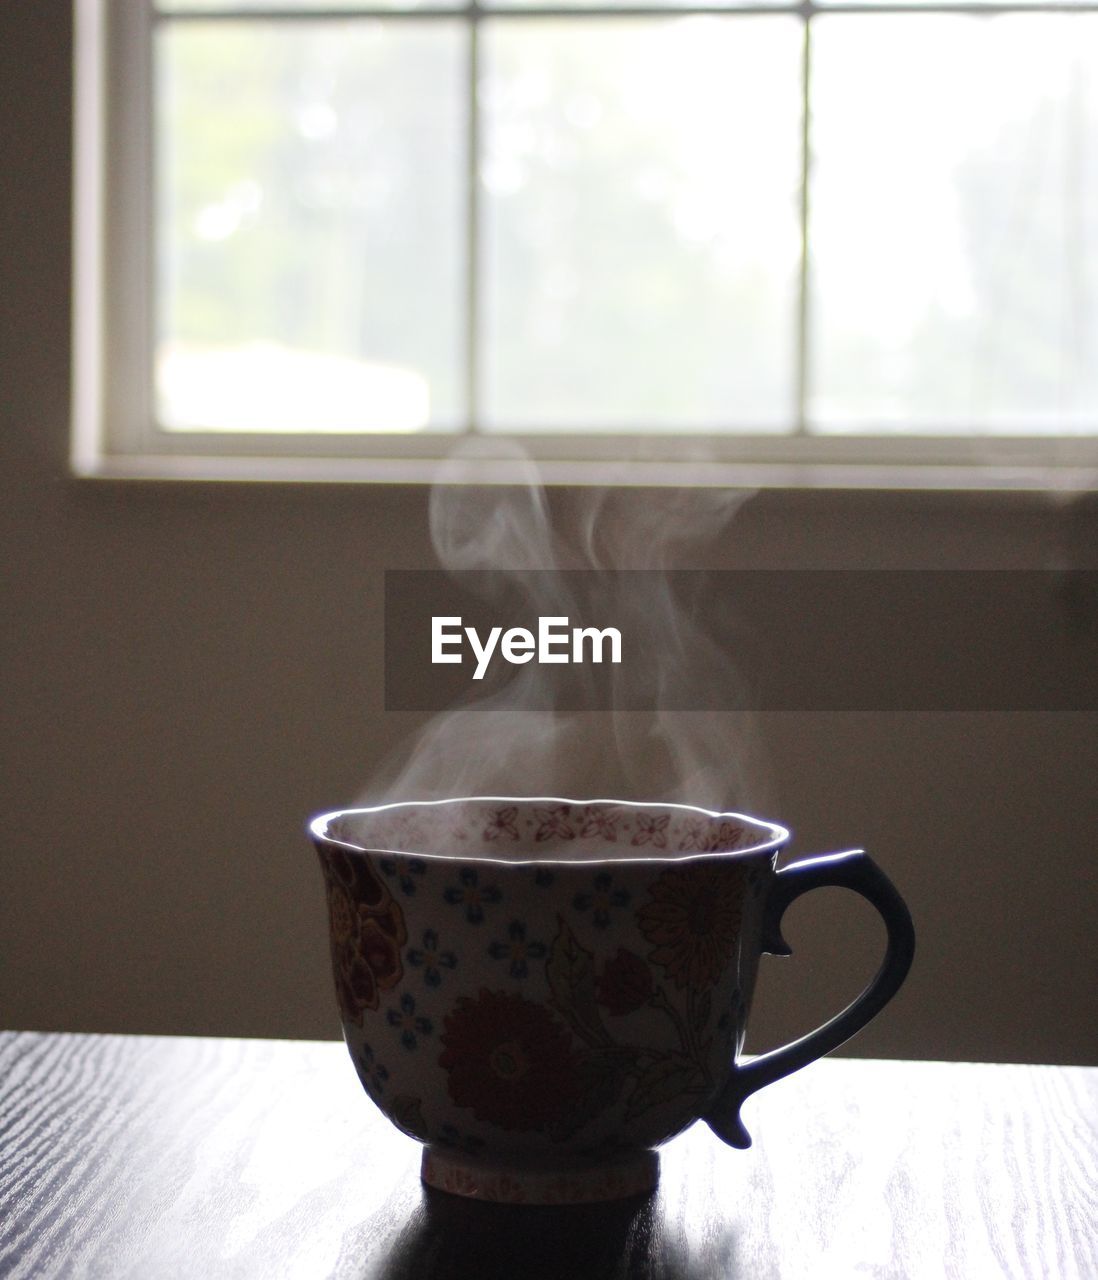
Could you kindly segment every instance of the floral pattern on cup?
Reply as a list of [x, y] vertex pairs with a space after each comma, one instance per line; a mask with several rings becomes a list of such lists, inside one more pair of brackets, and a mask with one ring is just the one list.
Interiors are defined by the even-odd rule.
[[701, 851], [706, 850], [710, 837], [711, 824], [705, 817], [688, 817], [679, 824], [679, 830], [677, 848], [680, 852]]
[[618, 810], [611, 808], [596, 808], [586, 807], [579, 835], [588, 838], [600, 838], [611, 843], [618, 839], [618, 828], [623, 816]]
[[[701, 862], [665, 865], [638, 906], [605, 864], [572, 899], [577, 922], [586, 920], [594, 943], [617, 916], [648, 948], [646, 952], [619, 944], [603, 952], [581, 941], [560, 916], [552, 943], [530, 935], [527, 921], [516, 914], [487, 944], [488, 957], [502, 964], [511, 989], [488, 988], [437, 1003], [445, 974], [459, 969], [459, 952], [441, 947], [437, 929], [423, 929], [420, 945], [408, 947], [402, 909], [366, 861], [338, 853], [329, 869], [331, 921], [338, 990], [345, 1018], [360, 1024], [364, 1011], [377, 1009], [379, 991], [397, 989], [406, 970], [422, 972], [426, 990], [404, 991], [384, 1010], [386, 1026], [404, 1052], [421, 1053], [433, 1040], [453, 1104], [480, 1122], [507, 1131], [537, 1131], [563, 1142], [606, 1110], [621, 1106], [630, 1119], [679, 1095], [701, 1092], [712, 1085], [708, 1036], [729, 1031], [728, 1015], [714, 1020], [709, 992], [735, 949], [747, 872], [741, 865]], [[485, 919], [485, 906], [507, 905], [502, 887], [479, 867], [444, 863], [441, 897], [447, 906], [461, 908], [464, 920], [479, 926]], [[672, 1046], [658, 1054], [609, 1029], [646, 1009], [668, 1020]], [[370, 1050], [358, 1065], [372, 1095], [381, 1095], [389, 1074]], [[667, 824], [642, 813], [632, 825], [632, 841], [667, 839]], [[605, 822], [580, 827], [580, 833], [629, 835], [621, 814], [609, 809]], [[536, 827], [570, 821], [564, 806], [534, 811]], [[519, 817], [504, 805], [491, 818], [502, 832]], [[554, 874], [541, 865], [533, 871], [532, 882], [550, 888]], [[416, 888], [439, 873], [420, 859]], [[399, 863], [387, 857], [383, 870], [400, 881]], [[540, 982], [548, 987], [548, 1000], [531, 998]]]
[[576, 829], [571, 819], [569, 805], [561, 805], [548, 808], [534, 808], [534, 815], [536, 823], [535, 840], [541, 842], [556, 839], [571, 841], [576, 838]]
[[749, 832], [740, 824], [722, 820], [710, 835], [704, 847], [709, 851], [716, 851], [722, 849], [735, 849], [742, 846], [745, 840], [749, 838]]
[[575, 895], [573, 902], [575, 909], [582, 912], [591, 911], [594, 924], [601, 929], [606, 929], [610, 925], [612, 910], [626, 907], [630, 898], [628, 891], [620, 887], [615, 888], [613, 874], [605, 869], [595, 874], [592, 881], [591, 889]]
[[428, 1185], [453, 1194], [505, 1204], [520, 1205], [570, 1205], [622, 1199], [649, 1194], [656, 1184], [657, 1165], [655, 1156], [651, 1154], [623, 1165], [597, 1166], [575, 1171], [548, 1173], [523, 1172], [519, 1174], [488, 1169], [478, 1164], [476, 1171], [448, 1158], [446, 1151], [427, 1148], [423, 1157], [422, 1178]]
[[642, 935], [653, 945], [648, 958], [663, 970], [679, 989], [699, 990], [712, 986], [724, 968], [739, 931], [744, 888], [743, 876], [728, 876], [722, 866], [671, 867], [664, 871], [653, 887], [650, 898], [636, 914]]
[[425, 1142], [430, 1140], [430, 1132], [422, 1112], [422, 1102], [420, 1098], [410, 1095], [400, 1095], [393, 1098], [389, 1108], [391, 1118], [400, 1129], [418, 1141]]
[[435, 1140], [441, 1145], [465, 1152], [470, 1155], [476, 1156], [482, 1153], [485, 1147], [485, 1140], [480, 1136], [462, 1131], [452, 1124], [447, 1123], [440, 1126]]
[[[743, 1041], [771, 893], [779, 874], [797, 895], [813, 887], [827, 858], [776, 873], [777, 853], [789, 834], [773, 824], [681, 806], [605, 801], [474, 798], [322, 815], [311, 827], [325, 874], [333, 965], [345, 1037], [365, 1091], [398, 1127], [426, 1145], [422, 1175], [429, 1184], [480, 1198], [531, 1203], [577, 1202], [651, 1190], [657, 1172], [655, 1149], [700, 1117], [733, 1146], [746, 1137], [734, 1114], [735, 1060]], [[861, 889], [901, 943], [884, 989], [894, 991], [910, 962], [910, 919], [883, 894], [880, 874], [863, 855], [837, 855], [861, 877]], [[801, 1047], [827, 1028], [781, 1051], [803, 1066]]]
[[399, 1007], [389, 1007], [386, 1016], [388, 1024], [400, 1032], [400, 1042], [405, 1049], [410, 1051], [418, 1048], [420, 1037], [430, 1037], [434, 1029], [432, 1021], [427, 1017], [417, 1013], [416, 999], [406, 991], [400, 998]]
[[[706, 858], [666, 861], [683, 844], [708, 846], [738, 837], [737, 831], [708, 819], [617, 804], [532, 802], [460, 804], [454, 813], [424, 805], [417, 815], [389, 812], [379, 822], [377, 853], [321, 848], [328, 885], [333, 964], [348, 1043], [366, 1091], [402, 1130], [440, 1151], [489, 1162], [504, 1140], [514, 1151], [568, 1152], [574, 1160], [629, 1161], [638, 1153], [626, 1136], [634, 1125], [655, 1145], [718, 1087], [722, 1065], [734, 1052], [741, 1017], [719, 1004], [731, 1004], [746, 878], [756, 883], [755, 863]], [[541, 1186], [537, 1196], [568, 1200], [580, 1195], [564, 1175], [560, 1188]], [[522, 1177], [513, 1187], [495, 1186], [496, 1193], [522, 1198]], [[720, 974], [730, 980], [715, 999]]]
[[333, 968], [340, 1007], [347, 1021], [361, 1025], [364, 1012], [378, 1008], [380, 993], [396, 987], [402, 976], [401, 949], [407, 938], [403, 912], [366, 860], [351, 859], [343, 850], [332, 851], [327, 864], [328, 898]]
[[485, 918], [484, 904], [498, 904], [501, 899], [501, 891], [497, 885], [490, 883], [482, 883], [479, 871], [471, 867], [462, 867], [459, 873], [457, 883], [447, 887], [443, 894], [444, 901], [451, 906], [459, 905], [464, 907], [465, 917], [469, 923], [480, 924]]
[[642, 847], [650, 844], [653, 848], [663, 849], [667, 847], [667, 832], [669, 821], [669, 815], [665, 814], [659, 815], [639, 814], [636, 819], [635, 830], [631, 843], [632, 847]]
[[505, 960], [509, 962], [509, 974], [512, 978], [523, 979], [527, 977], [529, 972], [529, 962], [543, 960], [547, 953], [546, 943], [526, 938], [526, 925], [520, 920], [512, 920], [508, 928], [506, 940], [497, 940], [490, 943], [488, 950], [491, 957], [496, 960]]
[[567, 841], [586, 840], [689, 852], [735, 851], [759, 842], [763, 834], [757, 826], [685, 807], [661, 812], [617, 802], [534, 801], [522, 803], [534, 806], [524, 810], [517, 801], [486, 806], [483, 800], [466, 800], [438, 808], [427, 806], [397, 806], [376, 811], [371, 834], [371, 846], [386, 852], [383, 871], [397, 875], [402, 892], [412, 894], [425, 865], [420, 853], [447, 850], [452, 854], [480, 839], [485, 845], [509, 848], [526, 838], [536, 846], [556, 840]]
[[469, 1109], [476, 1119], [509, 1130], [543, 1130], [564, 1118], [576, 1100], [580, 1085], [570, 1036], [546, 1007], [517, 993], [482, 989], [475, 998], [461, 997], [446, 1018], [441, 1040], [445, 1048], [438, 1061], [447, 1073], [449, 1094], [456, 1106]]
[[623, 947], [619, 947], [616, 955], [606, 961], [602, 973], [597, 982], [597, 1001], [612, 1015], [621, 1016], [635, 1011], [650, 1001], [654, 993], [654, 983], [651, 968], [643, 958]]
[[494, 811], [483, 830], [484, 839], [488, 841], [507, 840], [516, 841], [520, 839], [520, 833], [517, 826], [518, 806], [505, 806]]
[[403, 894], [410, 896], [416, 892], [416, 878], [424, 876], [426, 872], [426, 862], [421, 858], [409, 857], [405, 855], [394, 855], [380, 859], [379, 864], [381, 870], [386, 876], [396, 879]]
[[[583, 1086], [557, 1132], [562, 1140], [579, 1131], [605, 1111], [624, 1104], [625, 1121], [634, 1120], [661, 1104], [702, 1093], [713, 1087], [709, 1053], [711, 1041], [702, 1039], [710, 1021], [711, 1001], [692, 991], [686, 994], [685, 1009], [658, 982], [645, 959], [621, 947], [600, 965], [596, 954], [584, 947], [563, 919], [545, 968], [554, 1009], [562, 1016], [583, 1046], [574, 1059], [574, 1069]], [[619, 1019], [644, 1007], [654, 1009], [669, 1020], [671, 1034], [662, 1050], [631, 1042], [629, 1035], [612, 1035], [603, 1019], [602, 1010]]]
[[422, 946], [417, 948], [409, 948], [406, 954], [407, 963], [414, 968], [422, 969], [425, 983], [431, 987], [441, 986], [444, 970], [451, 971], [457, 967], [457, 958], [454, 951], [441, 949], [438, 934], [434, 929], [426, 929], [422, 936]]
[[358, 1076], [368, 1096], [379, 1103], [389, 1078], [389, 1071], [383, 1064], [377, 1061], [373, 1048], [367, 1043], [363, 1043], [351, 1047], [351, 1054]]

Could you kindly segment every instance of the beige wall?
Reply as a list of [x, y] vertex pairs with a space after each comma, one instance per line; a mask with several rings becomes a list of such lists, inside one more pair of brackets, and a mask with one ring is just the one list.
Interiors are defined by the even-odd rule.
[[[381, 710], [381, 570], [430, 564], [423, 493], [405, 488], [76, 483], [65, 474], [69, 360], [69, 7], [61, 0], [0, 4], [0, 207], [2, 628], [0, 918], [0, 1026], [319, 1037], [337, 1033], [328, 976], [319, 878], [301, 828], [306, 814], [349, 800], [410, 722]], [[851, 1051], [871, 1055], [1098, 1062], [1094, 992], [1095, 841], [1098, 836], [1098, 717], [1081, 714], [786, 714], [761, 717], [780, 812], [804, 852], [864, 842], [910, 897], [921, 949], [908, 987]], [[1065, 554], [1098, 561], [1093, 509], [1030, 498], [768, 492], [744, 508], [719, 559], [732, 566], [1044, 567]], [[859, 904], [830, 891], [793, 909], [788, 932], [801, 955], [767, 964], [755, 1042], [792, 1034], [847, 994], [873, 965], [878, 932]]]

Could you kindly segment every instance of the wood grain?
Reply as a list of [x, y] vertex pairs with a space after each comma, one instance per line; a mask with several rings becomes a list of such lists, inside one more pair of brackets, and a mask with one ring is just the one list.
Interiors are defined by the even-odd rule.
[[570, 1209], [523, 1209], [470, 1203], [420, 1187], [417, 1145], [394, 1130], [366, 1100], [340, 1044], [8, 1033], [0, 1036], [0, 1277], [96, 1277], [145, 1280], [260, 1276], [373, 1280], [603, 1279], [713, 1280], [717, 1277], [928, 1277], [1098, 1277], [1098, 1069], [828, 1060], [770, 1088], [747, 1104], [746, 1120], [757, 1141], [749, 1152], [732, 1152], [699, 1125], [664, 1149], [661, 1189], [648, 1200]]

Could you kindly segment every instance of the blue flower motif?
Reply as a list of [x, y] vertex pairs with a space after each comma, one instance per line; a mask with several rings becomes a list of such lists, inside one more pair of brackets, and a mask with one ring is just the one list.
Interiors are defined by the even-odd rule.
[[406, 956], [408, 963], [414, 967], [423, 967], [426, 984], [431, 987], [438, 987], [442, 979], [442, 969], [453, 970], [457, 964], [457, 956], [451, 951], [440, 951], [438, 934], [433, 930], [429, 929], [424, 932], [422, 948], [412, 948], [407, 951]]
[[541, 888], [545, 888], [551, 886], [554, 882], [556, 878], [555, 873], [546, 867], [540, 866], [536, 869], [534, 879], [536, 885]]
[[495, 960], [510, 960], [509, 972], [512, 978], [520, 979], [528, 977], [528, 961], [545, 959], [548, 949], [544, 943], [536, 941], [527, 941], [525, 925], [521, 921], [515, 920], [509, 925], [507, 941], [493, 941], [488, 948], [490, 956]]
[[406, 992], [401, 998], [399, 1010], [391, 1007], [387, 1012], [387, 1020], [389, 1025], [401, 1031], [401, 1043], [408, 1050], [416, 1050], [419, 1036], [430, 1036], [433, 1032], [433, 1025], [428, 1018], [415, 1015], [416, 1004], [414, 998]]
[[601, 871], [593, 878], [593, 892], [576, 894], [574, 900], [575, 909], [581, 911], [593, 910], [593, 923], [599, 928], [605, 928], [609, 925], [611, 909], [624, 907], [629, 901], [629, 892], [620, 888], [614, 890], [612, 875], [606, 871]]
[[384, 1093], [385, 1085], [389, 1077], [389, 1070], [376, 1059], [374, 1051], [369, 1044], [364, 1044], [352, 1055], [361, 1082], [366, 1093], [375, 1100]]
[[445, 888], [443, 898], [449, 905], [464, 905], [466, 918], [471, 923], [481, 923], [484, 918], [484, 904], [498, 903], [501, 899], [501, 892], [497, 886], [492, 884], [480, 885], [478, 872], [472, 868], [466, 867], [459, 872], [459, 884]]
[[462, 1150], [472, 1155], [476, 1155], [483, 1151], [485, 1140], [477, 1136], [463, 1133], [450, 1123], [441, 1126], [438, 1135], [438, 1141], [444, 1145]]
[[400, 855], [395, 855], [379, 859], [379, 865], [383, 873], [390, 878], [396, 878], [402, 892], [406, 895], [413, 895], [417, 888], [413, 876], [422, 877], [426, 871], [426, 864], [422, 859]]

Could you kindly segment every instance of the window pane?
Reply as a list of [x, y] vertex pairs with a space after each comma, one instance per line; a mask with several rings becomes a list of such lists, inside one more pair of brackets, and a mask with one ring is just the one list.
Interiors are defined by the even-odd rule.
[[1082, 15], [1015, 15], [989, 18], [878, 15], [821, 17], [813, 26], [813, 179], [811, 213], [811, 422], [823, 430], [1086, 432], [1098, 428], [1098, 19]]
[[464, 198], [465, 33], [450, 20], [393, 24], [366, 20], [304, 24], [174, 22], [160, 29], [158, 40], [157, 195], [158, 199], [157, 386], [161, 425], [239, 430], [406, 430], [456, 427], [464, 417]]
[[730, 8], [791, 7], [796, 0], [482, 0], [483, 8], [503, 10], [515, 10], [544, 8], [549, 5], [580, 10], [589, 9], [648, 8], [674, 11], [683, 8], [699, 9], [714, 8], [726, 9]]
[[480, 99], [483, 113], [484, 348], [485, 418], [493, 429], [787, 429], [791, 426], [798, 236], [801, 24], [791, 17], [688, 17], [672, 19], [485, 21]]
[[[1093, 0], [966, 0], [975, 8], [982, 6], [997, 9], [1001, 8], [1052, 9], [1060, 10], [1093, 5]], [[898, 0], [815, 0], [822, 8], [834, 5], [856, 5], [864, 10], [869, 11], [896, 4]], [[940, 8], [952, 0], [901, 0], [905, 7], [922, 8]]]

